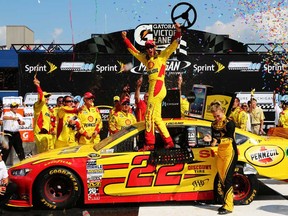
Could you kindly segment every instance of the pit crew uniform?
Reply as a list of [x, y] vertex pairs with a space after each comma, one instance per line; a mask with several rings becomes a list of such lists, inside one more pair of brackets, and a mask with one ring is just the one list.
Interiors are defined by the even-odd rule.
[[236, 127], [246, 131], [248, 131], [247, 125], [248, 117], [247, 113], [242, 109], [239, 106], [233, 109], [232, 110], [230, 115], [229, 118], [234, 121]]
[[[82, 109], [83, 110], [78, 113], [78, 117], [80, 121], [80, 126], [79, 133], [80, 135], [78, 143], [82, 145], [85, 144], [96, 144], [100, 142], [100, 130], [102, 129], [103, 125], [101, 116], [100, 112], [97, 107], [90, 107], [90, 109], [89, 109], [84, 105]], [[93, 132], [97, 132], [97, 136], [96, 137], [92, 137]], [[87, 135], [93, 138], [87, 139], [86, 137]]]
[[34, 131], [35, 143], [37, 148], [37, 152], [40, 153], [54, 149], [55, 134], [54, 136], [53, 134], [57, 131], [54, 131], [55, 127], [54, 115], [52, 113], [46, 103], [45, 95], [46, 97], [50, 95], [52, 95], [45, 92], [43, 92], [40, 86], [37, 86], [38, 97], [38, 101], [34, 103], [33, 107], [34, 111]]
[[128, 112], [126, 113], [122, 111], [118, 111], [111, 116], [111, 120], [109, 122], [109, 126], [110, 134], [113, 134], [121, 130], [121, 129], [131, 125], [135, 123], [136, 123], [136, 119], [134, 115], [132, 113]]
[[148, 74], [148, 78], [149, 84], [148, 91], [149, 95], [147, 105], [147, 109], [145, 119], [146, 129], [145, 134], [146, 146], [150, 146], [154, 150], [155, 138], [154, 130], [155, 125], [156, 125], [165, 143], [165, 148], [175, 147], [173, 141], [165, 124], [162, 120], [161, 113], [162, 106], [162, 102], [166, 95], [165, 76], [166, 62], [170, 55], [177, 49], [181, 36], [181, 32], [176, 32], [174, 39], [169, 46], [158, 54], [151, 58], [144, 53], [142, 53], [134, 47], [128, 38], [125, 38], [124, 41], [126, 45], [129, 52], [136, 58], [145, 65]]
[[186, 117], [184, 116], [188, 115], [190, 106], [190, 104], [185, 96], [181, 96], [180, 100], [181, 116], [182, 117]]
[[279, 121], [279, 125], [284, 128], [288, 128], [288, 110], [287, 108], [280, 113]]
[[135, 110], [136, 118], [138, 122], [140, 121], [144, 121], [145, 119], [146, 112], [147, 108], [147, 103], [146, 105], [145, 101], [140, 99], [138, 103], [136, 101], [136, 108]]
[[[55, 144], [55, 149], [58, 148], [66, 147], [77, 146], [78, 144], [75, 137], [78, 129], [80, 125], [79, 121], [77, 121], [78, 117], [77, 118], [78, 109], [76, 108], [72, 108], [68, 106], [63, 106], [65, 107], [61, 107], [58, 111], [57, 134], [56, 133], [57, 138]], [[70, 119], [71, 120], [76, 120], [77, 125], [73, 125], [69, 124]]]
[[216, 121], [212, 122], [212, 138], [216, 138], [218, 146], [217, 160], [216, 164], [220, 181], [222, 186], [224, 202], [222, 208], [232, 212], [234, 207], [233, 200], [233, 175], [236, 165], [238, 159], [237, 148], [235, 140], [235, 123], [231, 120], [226, 118], [218, 124]]

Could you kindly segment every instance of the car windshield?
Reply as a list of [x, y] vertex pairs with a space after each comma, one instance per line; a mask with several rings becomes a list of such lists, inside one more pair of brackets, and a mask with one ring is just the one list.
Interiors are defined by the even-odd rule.
[[94, 148], [95, 151], [98, 151], [104, 148], [109, 144], [117, 139], [134, 130], [137, 129], [135, 126], [130, 126], [125, 128], [124, 128], [118, 132], [114, 134], [109, 136], [97, 144], [95, 144], [93, 148]]

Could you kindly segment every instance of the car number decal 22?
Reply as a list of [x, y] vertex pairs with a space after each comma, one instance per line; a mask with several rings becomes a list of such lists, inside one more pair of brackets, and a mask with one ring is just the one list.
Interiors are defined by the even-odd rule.
[[[149, 156], [150, 155], [140, 155], [142, 156], [138, 156], [133, 159], [131, 165], [134, 166], [138, 166], [136, 167], [131, 169], [128, 176], [127, 183], [126, 187], [144, 187], [159, 186], [176, 185], [180, 185], [182, 175], [181, 173], [175, 174], [173, 173], [177, 172], [181, 172], [184, 168], [184, 164], [165, 165], [161, 166], [157, 171], [155, 166], [147, 163]], [[145, 164], [146, 161], [146, 165], [141, 166], [139, 165]]]

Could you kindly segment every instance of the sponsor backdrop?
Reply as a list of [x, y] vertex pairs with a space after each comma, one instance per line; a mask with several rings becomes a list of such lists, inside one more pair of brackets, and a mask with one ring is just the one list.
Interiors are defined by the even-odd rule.
[[[126, 50], [119, 31], [108, 34], [91, 35], [91, 38], [75, 45], [74, 52], [23, 52], [19, 52], [19, 83], [20, 87], [19, 93], [22, 97], [28, 92], [36, 92], [33, 83], [35, 73], [40, 81], [43, 90], [50, 92], [69, 92], [73, 95], [81, 95], [87, 91], [93, 92], [96, 96], [95, 105], [113, 105], [113, 96], [120, 94], [124, 85], [129, 84], [132, 92], [135, 88], [135, 83], [141, 73], [146, 74], [145, 67]], [[249, 92], [255, 88], [256, 92], [267, 91], [271, 92], [275, 89], [281, 90], [288, 78], [282, 76], [282, 71], [286, 70], [281, 62], [276, 65], [264, 60], [269, 54], [248, 53], [246, 45], [231, 39], [226, 35], [217, 35], [205, 32], [188, 29], [183, 35], [179, 47], [167, 62], [166, 84], [168, 89], [177, 87], [177, 76], [181, 73], [183, 77], [182, 94], [186, 95], [190, 94], [194, 84], [199, 84], [212, 86], [213, 91], [218, 93], [237, 92]], [[134, 29], [128, 31], [128, 37], [138, 50], [142, 51], [146, 40], [155, 39], [159, 52], [169, 45], [175, 30], [173, 24], [141, 24]], [[144, 77], [142, 92], [146, 92], [148, 85], [147, 76]], [[274, 77], [275, 72], [281, 75]]]

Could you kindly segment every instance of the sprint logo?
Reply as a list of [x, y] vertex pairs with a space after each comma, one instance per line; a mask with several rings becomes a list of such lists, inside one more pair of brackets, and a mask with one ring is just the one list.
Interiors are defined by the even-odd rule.
[[225, 66], [219, 62], [218, 62], [214, 60], [214, 61], [216, 64], [218, 68], [216, 72], [214, 73], [218, 73], [224, 69], [225, 69]]
[[47, 74], [51, 73], [57, 69], [57, 66], [52, 63], [48, 61], [46, 61], [48, 64], [50, 68], [50, 69], [47, 73]]
[[202, 65], [194, 64], [193, 67], [193, 71], [197, 73], [206, 72], [212, 72], [219, 73], [226, 68], [225, 67], [222, 63], [221, 63], [217, 61], [214, 60], [215, 64], [207, 65], [209, 64]]
[[30, 65], [28, 64], [24, 66], [25, 68], [25, 72], [31, 73], [33, 72], [37, 73], [38, 72], [47, 72], [47, 74], [51, 73], [57, 69], [57, 66], [52, 63], [48, 61], [46, 61], [48, 65], [48, 67], [45, 63], [45, 65], [36, 64], [38, 65]]

